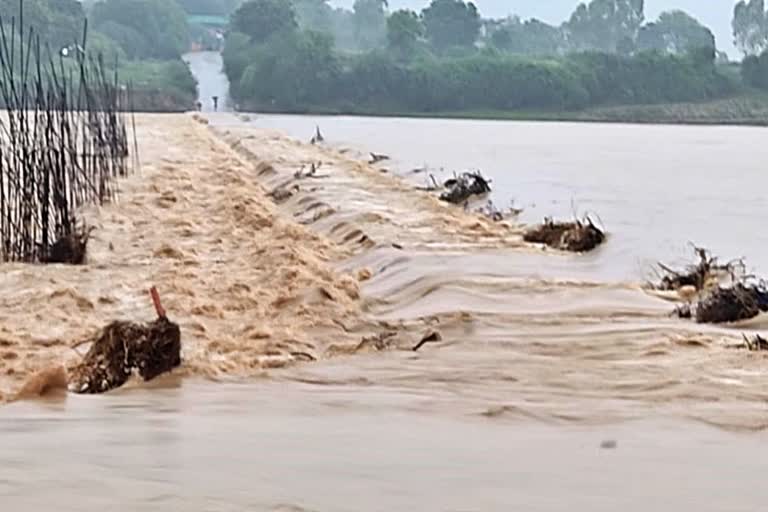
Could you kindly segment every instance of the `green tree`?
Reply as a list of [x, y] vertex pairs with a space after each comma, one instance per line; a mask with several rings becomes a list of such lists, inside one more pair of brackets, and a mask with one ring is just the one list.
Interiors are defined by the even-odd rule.
[[248, 35], [252, 41], [259, 43], [265, 41], [275, 34], [294, 31], [298, 28], [295, 11], [291, 3], [285, 0], [249, 0], [241, 5], [232, 15], [230, 23], [232, 30]]
[[329, 33], [333, 33], [333, 19], [334, 13], [333, 8], [329, 5], [327, 0], [294, 0], [293, 4], [297, 19], [298, 25], [301, 29], [312, 30]]
[[616, 52], [620, 46], [627, 49], [627, 41], [634, 41], [638, 31], [644, 20], [644, 0], [593, 0], [587, 4], [581, 2], [564, 26], [566, 36], [570, 47], [574, 50], [598, 50], [608, 52]]
[[227, 36], [222, 55], [223, 65], [225, 73], [229, 79], [232, 89], [232, 94], [236, 96], [238, 95], [237, 87], [245, 70], [250, 63], [252, 57], [258, 50], [247, 35], [236, 32], [230, 32]]
[[413, 54], [417, 47], [419, 40], [424, 34], [424, 28], [419, 17], [415, 12], [408, 10], [398, 10], [391, 15], [387, 20], [387, 37], [388, 47], [400, 57], [403, 58]]
[[475, 5], [470, 2], [466, 3], [461, 0], [432, 0], [429, 6], [422, 11], [422, 17], [428, 39], [437, 50], [444, 50], [454, 47], [469, 47], [475, 44], [479, 34], [481, 26], [480, 16]]
[[561, 30], [534, 18], [522, 22], [519, 17], [512, 17], [505, 21], [491, 32], [490, 40], [492, 45], [496, 48], [510, 53], [526, 55], [554, 55], [560, 51], [564, 43]]
[[123, 51], [128, 58], [133, 59], [138, 59], [150, 56], [153, 52], [150, 46], [150, 44], [140, 32], [133, 28], [113, 21], [106, 21], [99, 25], [98, 32], [115, 42]]
[[[24, 0], [23, 5], [24, 24], [27, 28], [33, 27], [37, 34], [41, 36], [43, 43], [48, 43], [55, 48], [69, 45], [80, 40], [85, 17], [84, 11], [81, 3], [76, 0]], [[0, 15], [5, 23], [9, 23], [12, 17], [18, 20], [21, 13], [19, 0], [0, 0]]]
[[[119, 42], [127, 54], [139, 58], [159, 58], [172, 59], [177, 58], [188, 49], [190, 37], [186, 14], [175, 0], [105, 0], [93, 6], [91, 16], [96, 29], [112, 37], [120, 33]], [[142, 43], [137, 39], [136, 34], [140, 36]]]
[[656, 22], [649, 23], [642, 27], [638, 33], [637, 46], [639, 50], [656, 50], [669, 53], [682, 54], [693, 48], [715, 48], [715, 37], [711, 31], [685, 12], [675, 10], [662, 13]]
[[753, 87], [768, 90], [768, 50], [759, 56], [751, 55], [743, 59], [741, 69], [742, 77], [745, 83]]
[[55, 1], [47, 0], [48, 5], [52, 12], [71, 19], [82, 19], [84, 16], [84, 11], [82, 3], [78, 0], [59, 0]]
[[252, 56], [251, 63], [244, 71], [238, 87], [238, 95], [257, 99], [260, 106], [281, 109], [294, 110], [328, 102], [332, 97], [340, 67], [333, 48], [333, 39], [329, 35], [311, 31], [285, 32], [277, 34], [266, 43], [260, 46]]
[[293, 0], [294, 7], [299, 28], [303, 30], [311, 30], [333, 35], [336, 47], [348, 50], [358, 50], [357, 30], [355, 26], [354, 12], [341, 8], [335, 8], [329, 5], [329, 0]]
[[768, 48], [768, 14], [766, 13], [764, 0], [741, 0], [735, 5], [732, 26], [734, 37], [734, 42], [737, 48], [742, 51], [745, 55], [754, 55], [759, 54]]
[[360, 48], [364, 50], [370, 50], [380, 45], [384, 40], [386, 36], [386, 15], [385, 10], [387, 6], [387, 0], [355, 0], [353, 7], [353, 19], [355, 30], [355, 38]]
[[117, 58], [121, 63], [127, 56], [123, 49], [116, 41], [102, 33], [98, 32], [91, 32], [88, 34], [87, 45], [87, 50], [90, 55], [102, 55], [108, 64], [113, 63]]

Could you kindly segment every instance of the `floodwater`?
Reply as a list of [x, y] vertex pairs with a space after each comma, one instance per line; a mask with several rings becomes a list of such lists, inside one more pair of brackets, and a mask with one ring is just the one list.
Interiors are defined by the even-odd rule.
[[108, 398], [70, 396], [64, 403], [14, 404], [0, 411], [0, 501], [6, 510], [29, 511], [96, 512], [106, 510], [156, 511], [282, 511], [388, 512], [393, 510], [456, 511], [558, 511], [587, 510], [596, 512], [664, 510], [718, 512], [752, 512], [766, 502], [768, 491], [761, 483], [768, 465], [760, 454], [764, 438], [719, 432], [702, 426], [655, 423], [620, 424], [601, 429], [498, 421], [494, 418], [428, 414], [420, 410], [429, 397], [405, 395], [378, 387], [357, 389], [339, 384], [324, 386], [266, 382], [256, 385], [223, 384], [115, 393]]
[[389, 155], [394, 159], [389, 166], [423, 185], [427, 176], [409, 172], [424, 167], [440, 181], [455, 171], [479, 170], [493, 179], [493, 202], [502, 209], [512, 202], [525, 210], [520, 220], [531, 224], [549, 216], [570, 218], [587, 214], [604, 224], [612, 240], [593, 257], [581, 258], [579, 265], [589, 265], [592, 275], [613, 280], [636, 280], [646, 278], [649, 268], [658, 261], [678, 263], [691, 258], [691, 243], [708, 248], [725, 259], [746, 257], [749, 266], [759, 272], [768, 273], [768, 232], [761, 229], [762, 219], [768, 216], [768, 201], [764, 200], [768, 183], [764, 163], [768, 158], [768, 146], [764, 142], [768, 132], [763, 127], [743, 127], [644, 125], [344, 117], [251, 115], [253, 126], [280, 130], [302, 140], [308, 140], [318, 125], [328, 142]]
[[[762, 482], [768, 389], [765, 356], [732, 348], [742, 334], [766, 329], [763, 316], [736, 326], [702, 327], [668, 316], [674, 303], [638, 286], [653, 261], [686, 258], [690, 239], [727, 256], [746, 256], [757, 269], [768, 269], [768, 260], [760, 253], [764, 152], [759, 129], [343, 118], [210, 114], [210, 130], [177, 117], [139, 116], [143, 174], [123, 187], [120, 204], [97, 213], [92, 262], [77, 273], [65, 269], [12, 267], [0, 280], [2, 367], [21, 372], [48, 353], [61, 357], [71, 352], [63, 342], [128, 311], [140, 319], [150, 307], [139, 289], [157, 283], [168, 311], [183, 326], [185, 368], [149, 386], [134, 385], [104, 396], [52, 396], [42, 401], [13, 403], [0, 408], [0, 503], [13, 510], [204, 510], [357, 511], [422, 510], [643, 511], [647, 510], [752, 511], [768, 499]], [[411, 169], [425, 166], [444, 176], [455, 169], [478, 168], [493, 178], [498, 205], [514, 197], [527, 222], [578, 211], [597, 212], [611, 234], [606, 246], [590, 256], [559, 255], [523, 245], [519, 226], [487, 223], [413, 189], [424, 177]], [[263, 194], [287, 184], [297, 186], [295, 195], [273, 206]], [[327, 142], [316, 146], [296, 143], [273, 129], [307, 140], [317, 123]], [[433, 329], [442, 339], [415, 352], [407, 348]], [[372, 167], [365, 163], [367, 150], [388, 154], [394, 159]], [[363, 341], [371, 332], [396, 332], [392, 344]], [[296, 180], [295, 173], [319, 161], [317, 176]], [[292, 365], [297, 349], [319, 361]], [[56, 307], [46, 322], [34, 312], [49, 303]]]

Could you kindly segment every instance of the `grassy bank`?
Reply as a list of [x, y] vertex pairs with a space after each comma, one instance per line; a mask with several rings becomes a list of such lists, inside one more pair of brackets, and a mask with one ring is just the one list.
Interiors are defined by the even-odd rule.
[[155, 60], [129, 61], [121, 65], [119, 71], [119, 76], [122, 83], [131, 83], [134, 91], [133, 100], [133, 107], [136, 111], [145, 112], [182, 112], [194, 109], [197, 95], [197, 84], [186, 63], [180, 60]]
[[379, 111], [361, 108], [332, 108], [320, 107], [288, 109], [276, 109], [268, 105], [246, 104], [238, 106], [241, 111], [252, 111], [277, 114], [322, 115], [338, 115], [384, 117], [456, 119], [539, 121], [626, 123], [647, 124], [733, 125], [768, 126], [768, 93], [751, 92], [729, 98], [702, 102], [674, 103], [646, 105], [610, 106], [573, 111], [501, 111], [485, 110], [418, 112]]

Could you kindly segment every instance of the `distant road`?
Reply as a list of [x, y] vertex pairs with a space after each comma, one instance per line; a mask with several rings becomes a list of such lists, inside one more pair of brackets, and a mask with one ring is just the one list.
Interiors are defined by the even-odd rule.
[[212, 98], [218, 96], [218, 111], [232, 111], [229, 101], [229, 82], [223, 71], [223, 62], [220, 52], [207, 52], [194, 52], [183, 55], [184, 61], [188, 63], [192, 73], [198, 81], [198, 97], [203, 111], [210, 112], [214, 110]]

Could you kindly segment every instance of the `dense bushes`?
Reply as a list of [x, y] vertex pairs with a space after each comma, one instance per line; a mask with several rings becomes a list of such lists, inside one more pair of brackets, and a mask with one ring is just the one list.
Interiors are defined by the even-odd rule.
[[761, 89], [768, 90], [768, 50], [759, 56], [749, 56], [744, 59], [742, 63], [742, 78], [747, 85]]
[[94, 5], [91, 12], [91, 18], [96, 29], [116, 41], [131, 58], [153, 58], [170, 59], [179, 58], [189, 47], [190, 37], [186, 14], [175, 0], [103, 0]]
[[[188, 67], [181, 59], [181, 53], [188, 50], [188, 27], [185, 13], [174, 0], [102, 0], [92, 4], [86, 50], [93, 57], [100, 55], [110, 72], [117, 63], [120, 81], [126, 85], [131, 83], [134, 93], [134, 105], [137, 110], [182, 111], [194, 108], [198, 87]], [[33, 27], [40, 36], [42, 46], [49, 46], [54, 54], [65, 48], [69, 50], [60, 65], [67, 71], [77, 72], [77, 63], [73, 45], [81, 43], [86, 15], [80, 0], [23, 0], [24, 25], [29, 28]], [[0, 11], [8, 43], [20, 47], [18, 21], [21, 14], [19, 0], [0, 0]], [[16, 20], [14, 33], [11, 37], [11, 18]], [[15, 67], [21, 67], [18, 58]], [[25, 29], [25, 43], [28, 37]]]
[[300, 111], [319, 110], [358, 112], [426, 112], [512, 110], [571, 110], [606, 104], [640, 104], [683, 101], [698, 101], [728, 95], [735, 85], [716, 71], [711, 53], [692, 52], [683, 56], [648, 52], [629, 57], [590, 52], [564, 57], [538, 58], [516, 56], [490, 51], [455, 57], [422, 57], [407, 61], [384, 51], [353, 55], [336, 54], [329, 39], [318, 34], [290, 31], [261, 44], [254, 44], [241, 34], [230, 34], [225, 52], [225, 69], [233, 85], [233, 94], [241, 105], [264, 110]]
[[182, 60], [144, 60], [142, 61], [127, 61], [122, 64], [119, 71], [121, 82], [132, 84], [134, 95], [134, 107], [140, 111], [147, 111], [172, 112], [192, 110], [197, 97], [197, 84], [187, 65]]
[[531, 108], [544, 109], [564, 109], [581, 107], [587, 103], [586, 92], [579, 85], [573, 74], [558, 62], [533, 62], [510, 57], [478, 56], [449, 59], [430, 59], [403, 65], [382, 54], [372, 54], [349, 59], [335, 89], [338, 98], [347, 98], [352, 104], [347, 107], [359, 106], [368, 111], [383, 110], [429, 112], [471, 110], [506, 110]]
[[80, 39], [82, 36], [84, 13], [82, 6], [77, 0], [25, 0], [22, 5], [18, 0], [0, 0], [0, 16], [8, 27], [13, 17], [18, 21], [21, 13], [20, 9], [23, 4], [24, 23], [27, 27], [33, 27], [43, 40], [56, 49], [69, 45]]
[[197, 85], [188, 67], [181, 59], [181, 54], [189, 50], [190, 32], [185, 12], [175, 0], [101, 0], [93, 5], [90, 15], [91, 21], [96, 30], [91, 36], [89, 44], [105, 54], [108, 60], [114, 55], [120, 56], [120, 81], [133, 84], [135, 109], [146, 111], [180, 111], [193, 109], [197, 94]]
[[588, 92], [591, 104], [647, 104], [671, 102], [685, 102], [705, 100], [724, 96], [734, 91], [736, 85], [717, 72], [712, 59], [703, 58], [701, 52], [696, 50], [682, 56], [663, 54], [655, 51], [640, 53], [632, 57], [595, 53], [589, 53], [573, 55], [568, 58], [568, 65], [573, 69]]

